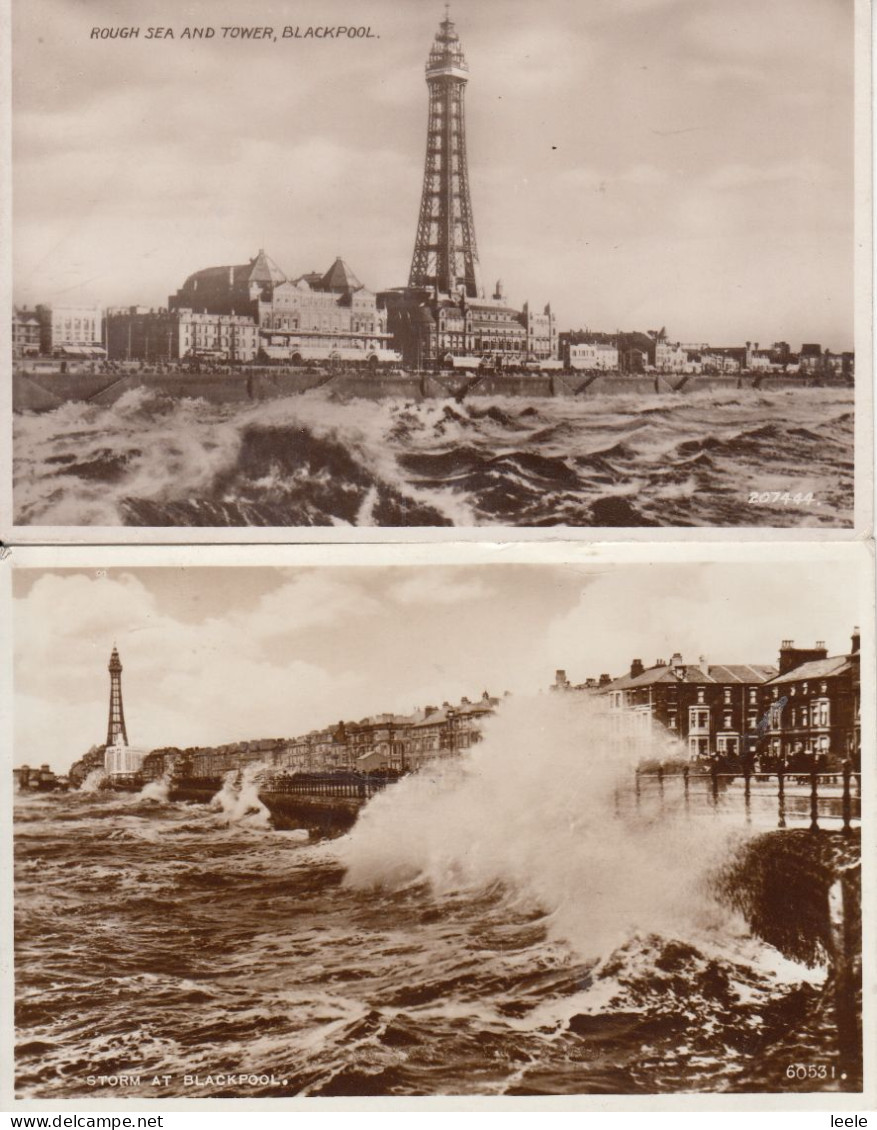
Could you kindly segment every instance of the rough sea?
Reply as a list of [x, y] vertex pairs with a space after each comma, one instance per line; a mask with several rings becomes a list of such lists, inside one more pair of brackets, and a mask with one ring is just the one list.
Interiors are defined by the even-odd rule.
[[[211, 806], [168, 802], [162, 783], [149, 784], [141, 795], [100, 792], [17, 796], [15, 809], [16, 989], [16, 1094], [27, 1098], [427, 1095], [574, 1095], [855, 1089], [854, 1068], [836, 1053], [825, 967], [796, 964], [749, 934], [744, 922], [711, 898], [709, 876], [739, 835], [711, 818], [655, 821], [610, 816], [614, 777], [600, 767], [582, 774], [581, 734], [558, 739], [554, 773], [532, 754], [533, 731], [511, 712], [466, 759], [411, 776], [374, 797], [347, 836], [313, 843], [303, 831], [276, 831], [255, 795]], [[788, 1068], [814, 1064], [822, 1075], [789, 1081]]]
[[246, 406], [177, 399], [136, 388], [108, 407], [71, 402], [49, 413], [23, 413], [14, 419], [14, 509], [18, 524], [166, 526], [552, 526], [585, 527], [693, 526], [842, 527], [853, 524], [853, 390], [815, 389], [545, 399], [484, 398], [463, 401], [334, 401], [320, 391]]

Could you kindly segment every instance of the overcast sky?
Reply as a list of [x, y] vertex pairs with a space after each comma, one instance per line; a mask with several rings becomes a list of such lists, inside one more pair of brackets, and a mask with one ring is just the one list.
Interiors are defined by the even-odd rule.
[[851, 630], [859, 621], [856, 574], [850, 565], [809, 561], [802, 563], [561, 567], [540, 565], [338, 568], [148, 568], [89, 571], [14, 570], [15, 764], [47, 762], [62, 771], [93, 744], [105, 741], [109, 682], [107, 663], [115, 641], [124, 664], [123, 689], [129, 741], [140, 748], [210, 744], [249, 738], [292, 736], [316, 727], [384, 711], [408, 712], [424, 705], [501, 692], [532, 693], [549, 685], [558, 666], [576, 682], [601, 673], [624, 674], [635, 656], [648, 665], [679, 650], [688, 661], [775, 663], [780, 641], [789, 637], [804, 647], [824, 638], [833, 654], [847, 652]]
[[[484, 285], [501, 277], [512, 302], [552, 303], [562, 327], [667, 329], [675, 341], [819, 341], [836, 349], [852, 347], [853, 2], [843, 0], [460, 0], [451, 6], [470, 66], [466, 121], [474, 212]], [[443, 6], [422, 0], [300, 0], [294, 5], [267, 0], [14, 0], [14, 291], [16, 300], [163, 304], [189, 273], [207, 266], [244, 262], [263, 246], [291, 276], [328, 266], [340, 253], [372, 290], [407, 282], [420, 196], [427, 104], [423, 67]], [[257, 41], [184, 41], [182, 28], [243, 24], [266, 26], [352, 24], [372, 27], [373, 39]], [[140, 39], [92, 41], [92, 27], [139, 26]], [[150, 25], [174, 28], [175, 39], [146, 40]]]

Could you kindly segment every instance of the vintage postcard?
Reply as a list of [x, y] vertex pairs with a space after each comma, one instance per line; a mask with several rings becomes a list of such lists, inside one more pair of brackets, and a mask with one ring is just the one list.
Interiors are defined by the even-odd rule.
[[872, 557], [862, 544], [799, 547], [485, 546], [308, 547], [16, 550], [2, 572], [13, 631], [11, 763], [3, 774], [4, 841], [3, 895], [6, 941], [4, 1011], [5, 1093], [14, 1105], [148, 1103], [173, 1110], [200, 1101], [324, 1110], [330, 1098], [382, 1109], [399, 1100], [469, 1100], [491, 1110], [558, 1104], [605, 1109], [862, 1110], [874, 1101], [874, 598]]
[[4, 535], [15, 542], [141, 540], [340, 540], [507, 531], [590, 539], [609, 528], [633, 537], [682, 528], [849, 536], [871, 528], [870, 5], [852, 0], [563, 0], [438, 3], [200, 0], [11, 0], [11, 333], [2, 363], [11, 366], [13, 460]]

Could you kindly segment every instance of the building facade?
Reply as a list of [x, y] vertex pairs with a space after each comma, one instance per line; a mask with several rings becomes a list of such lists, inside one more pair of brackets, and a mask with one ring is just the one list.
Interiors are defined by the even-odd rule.
[[760, 717], [760, 686], [778, 673], [775, 667], [759, 664], [711, 664], [702, 656], [697, 663], [686, 663], [677, 652], [667, 664], [661, 660], [647, 670], [638, 659], [633, 661], [629, 673], [603, 687], [610, 714], [618, 720], [614, 728], [622, 740], [632, 740], [642, 753], [654, 752], [666, 737], [670, 749], [692, 761], [712, 758], [735, 759], [742, 755], [758, 732]]
[[259, 329], [253, 317], [242, 314], [222, 314], [195, 312], [187, 308], [153, 310], [142, 307], [108, 309], [106, 319], [107, 356], [112, 360], [139, 360], [149, 364], [160, 364], [174, 361], [193, 360], [244, 362], [254, 361], [259, 351]]
[[12, 314], [12, 351], [13, 359], [17, 360], [38, 355], [41, 347], [42, 328], [39, 316], [36, 310], [30, 310], [26, 307], [13, 307]]
[[566, 353], [566, 367], [573, 370], [598, 371], [619, 371], [619, 357], [617, 345], [595, 341], [568, 345]]
[[680, 374], [694, 371], [687, 352], [678, 342], [674, 343], [664, 340], [657, 340], [655, 346], [655, 367], [658, 372]]
[[799, 648], [787, 639], [780, 644], [777, 666], [758, 664], [710, 664], [703, 656], [695, 663], [686, 663], [679, 653], [646, 669], [638, 658], [632, 661], [628, 674], [612, 680], [607, 674], [574, 686], [562, 670], [557, 671], [552, 691], [581, 694], [609, 714], [619, 751], [643, 759], [682, 759], [699, 762], [713, 760], [769, 772], [781, 767], [802, 772], [817, 768], [835, 771], [846, 758], [859, 770], [861, 754], [859, 629], [854, 630], [849, 653], [830, 657], [822, 640], [810, 648]]
[[[139, 761], [119, 759], [120, 752], [112, 750], [112, 773], [139, 773], [143, 779], [159, 779], [167, 773], [216, 783], [227, 773], [258, 764], [268, 776], [278, 774], [351, 772], [358, 774], [380, 773], [400, 775], [434, 761], [457, 757], [481, 740], [484, 723], [494, 712], [500, 700], [484, 692], [479, 700], [464, 698], [457, 704], [443, 703], [440, 708], [428, 706], [409, 715], [381, 714], [354, 721], [340, 721], [335, 725], [291, 738], [277, 738], [231, 743], [223, 746], [182, 750], [169, 747], [139, 756]], [[77, 774], [77, 784], [85, 777], [85, 771]], [[86, 758], [80, 763], [85, 770]]]
[[[386, 313], [377, 306], [375, 294], [366, 289], [343, 259], [337, 258], [325, 273], [311, 272], [291, 281], [262, 249], [248, 264], [204, 269], [188, 277], [181, 288], [169, 298], [169, 312], [187, 313], [190, 320], [195, 317], [245, 318], [255, 329], [256, 355], [264, 359], [301, 364], [316, 361], [335, 360], [373, 364], [398, 360], [390, 347]], [[246, 350], [252, 349], [248, 328]]]
[[35, 309], [40, 322], [40, 352], [45, 355], [61, 355], [98, 358], [104, 355], [102, 340], [102, 310], [97, 307], [54, 305], [40, 305]]
[[439, 295], [405, 290], [382, 292], [378, 297], [387, 310], [389, 331], [405, 365], [418, 369], [483, 369], [502, 370], [556, 359], [556, 322], [548, 305], [541, 315], [518, 311], [508, 305], [499, 289], [491, 299], [445, 298]]
[[756, 744], [758, 759], [766, 766], [782, 765], [796, 769], [833, 768], [848, 758], [857, 772], [861, 768], [860, 673], [860, 634], [855, 628], [849, 653], [830, 657], [821, 640], [813, 649], [796, 649], [792, 641], [783, 641], [780, 652], [780, 671], [763, 686], [761, 704], [764, 726]]

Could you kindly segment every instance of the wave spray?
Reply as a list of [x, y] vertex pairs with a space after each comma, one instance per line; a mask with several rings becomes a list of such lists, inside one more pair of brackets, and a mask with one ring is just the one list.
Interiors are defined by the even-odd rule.
[[102, 790], [105, 786], [108, 780], [105, 768], [99, 767], [90, 771], [80, 786], [80, 791], [84, 793], [95, 793]]
[[270, 812], [258, 796], [259, 776], [268, 768], [261, 763], [247, 765], [243, 771], [232, 770], [225, 774], [222, 787], [210, 801], [211, 808], [221, 813], [225, 823], [232, 824], [246, 823], [247, 826], [257, 828], [271, 828]]
[[[710, 817], [688, 819], [670, 809], [660, 816], [637, 814], [633, 794], [635, 760], [602, 704], [575, 695], [508, 699], [485, 727], [483, 741], [457, 760], [429, 765], [373, 799], [340, 849], [348, 886], [394, 888], [426, 881], [437, 895], [502, 885], [512, 898], [545, 911], [551, 935], [574, 946], [584, 959], [596, 958], [635, 934], [653, 932], [672, 935], [710, 930], [726, 917], [710, 894], [709, 875], [728, 846], [729, 831]], [[656, 735], [651, 742], [638, 742], [636, 757], [666, 756], [666, 739]]]
[[166, 773], [162, 778], [150, 781], [144, 785], [137, 797], [137, 801], [151, 801], [159, 803], [166, 803], [168, 799], [169, 790], [171, 778], [170, 773]]

